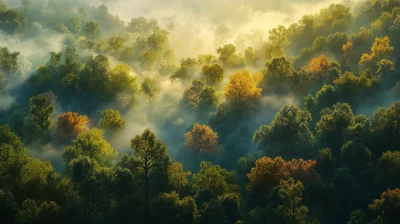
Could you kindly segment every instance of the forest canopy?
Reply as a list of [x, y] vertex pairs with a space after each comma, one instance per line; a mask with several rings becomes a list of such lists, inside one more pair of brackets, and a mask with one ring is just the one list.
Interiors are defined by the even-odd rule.
[[314, 1], [273, 0], [200, 1], [126, 1], [0, 0], [0, 223], [97, 223], [268, 224], [383, 224], [400, 223], [400, 56], [400, 1], [394, 0]]

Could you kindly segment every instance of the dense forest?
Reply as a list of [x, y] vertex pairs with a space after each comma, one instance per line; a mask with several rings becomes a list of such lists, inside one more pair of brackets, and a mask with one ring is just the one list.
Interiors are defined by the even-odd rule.
[[[400, 224], [400, 101], [400, 69], [397, 62], [400, 57], [400, 0], [328, 1], [313, 13], [306, 10], [296, 21], [282, 20], [282, 26], [273, 21], [263, 20], [257, 29], [237, 31], [242, 24], [251, 23], [249, 8], [295, 14], [291, 0], [273, 1], [250, 0], [214, 1], [150, 1], [157, 7], [193, 8], [204, 8], [188, 11], [197, 19], [167, 18], [131, 14], [127, 21], [108, 6], [128, 7], [129, 1], [0, 0], [0, 223], [87, 223], [262, 224], [393, 224]], [[212, 33], [207, 39], [202, 30], [189, 27], [196, 22]], [[207, 12], [214, 12], [207, 27], [202, 16]], [[319, 1], [301, 0], [301, 4], [311, 7]], [[221, 7], [218, 13], [210, 9]]]

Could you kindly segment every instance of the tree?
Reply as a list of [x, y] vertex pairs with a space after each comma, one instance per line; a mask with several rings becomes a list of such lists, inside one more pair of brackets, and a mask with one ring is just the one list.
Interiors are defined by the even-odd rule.
[[328, 69], [328, 65], [329, 61], [327, 57], [325, 55], [321, 55], [317, 58], [313, 58], [308, 65], [311, 72], [314, 73], [315, 76], [318, 77], [319, 81], [322, 82], [325, 76]]
[[285, 57], [281, 57], [279, 58], [274, 58], [271, 62], [266, 64], [267, 69], [265, 73], [265, 80], [267, 84], [267, 88], [268, 87], [273, 89], [275, 93], [286, 93], [288, 88], [288, 84], [289, 78], [293, 73], [293, 68], [291, 62], [289, 62]]
[[102, 32], [101, 30], [100, 23], [97, 21], [91, 20], [86, 23], [84, 27], [84, 34], [89, 38], [93, 40], [99, 38], [100, 38]]
[[396, 151], [393, 152], [389, 151], [388, 152], [384, 152], [382, 155], [378, 160], [378, 162], [376, 166], [376, 171], [377, 173], [376, 178], [379, 182], [378, 183], [383, 186], [392, 188], [400, 186], [400, 182], [397, 177], [400, 175], [400, 152]]
[[236, 104], [239, 109], [242, 110], [249, 107], [252, 101], [260, 97], [262, 90], [261, 88], [257, 88], [256, 83], [253, 78], [248, 71], [238, 71], [229, 77], [229, 82], [224, 89], [224, 92], [226, 99]]
[[200, 166], [200, 172], [196, 174], [193, 174], [193, 187], [198, 190], [207, 188], [211, 190], [215, 194], [219, 197], [228, 193], [237, 193], [239, 189], [235, 183], [236, 177], [236, 173], [233, 171], [229, 172], [225, 169], [224, 169], [217, 165], [213, 166], [210, 162], [201, 161]]
[[185, 172], [184, 171], [181, 163], [177, 162], [172, 162], [168, 167], [168, 180], [170, 188], [179, 194], [184, 187], [188, 184], [188, 182], [187, 178], [191, 175], [191, 171]]
[[164, 223], [162, 222], [171, 223], [181, 224], [194, 223], [198, 223], [200, 216], [199, 214], [193, 198], [189, 196], [182, 199], [180, 199], [178, 193], [172, 192], [174, 193], [164, 193], [159, 195], [152, 200], [151, 203], [153, 222], [156, 223]]
[[290, 159], [300, 157], [310, 157], [314, 146], [314, 138], [308, 124], [311, 122], [311, 116], [308, 111], [303, 111], [294, 106], [284, 106], [276, 115], [270, 126], [263, 125], [254, 133], [253, 142], [260, 143], [259, 147], [263, 149], [267, 155], [274, 157], [277, 156], [281, 156], [286, 159]]
[[79, 16], [75, 16], [71, 18], [70, 23], [70, 29], [71, 29], [73, 33], [78, 34], [81, 32], [81, 28], [82, 24], [81, 19]]
[[61, 220], [61, 209], [55, 202], [51, 201], [50, 202], [44, 201], [39, 207], [39, 211], [37, 216], [36, 219], [38, 223], [49, 224], [59, 223]]
[[390, 189], [382, 193], [380, 199], [376, 199], [373, 203], [369, 205], [369, 209], [372, 211], [375, 216], [375, 222], [378, 223], [399, 223], [400, 221], [400, 189], [396, 188], [392, 190], [390, 190]]
[[0, 190], [0, 222], [5, 223], [12, 223], [17, 212], [18, 211], [17, 206], [17, 205], [12, 194], [12, 193], [9, 192], [4, 190]]
[[343, 45], [348, 41], [348, 37], [347, 33], [343, 32], [336, 32], [338, 33], [331, 34], [328, 36], [327, 41], [327, 46], [329, 50], [336, 54], [342, 54], [343, 52]]
[[108, 57], [104, 55], [99, 54], [94, 57], [90, 57], [86, 63], [84, 72], [82, 75], [82, 80], [88, 87], [88, 89], [99, 95], [99, 97], [103, 98], [109, 93], [108, 88], [108, 84], [110, 80], [109, 74], [110, 70], [110, 62]]
[[395, 67], [395, 63], [390, 60], [385, 59], [381, 59], [377, 64], [378, 68], [377, 73], [378, 74], [382, 77], [384, 78], [385, 82], [385, 87], [387, 87], [387, 80], [389, 75], [396, 69]]
[[102, 112], [103, 117], [99, 122], [99, 127], [107, 131], [113, 132], [117, 132], [123, 130], [125, 127], [126, 122], [125, 121], [121, 116], [118, 110], [111, 109], [107, 109]]
[[68, 112], [62, 114], [58, 117], [57, 126], [56, 137], [60, 140], [64, 141], [68, 141], [77, 137], [80, 132], [89, 130], [85, 126], [89, 121], [88, 117], [85, 115], [80, 115], [79, 113], [75, 112]]
[[35, 223], [36, 219], [37, 214], [38, 216], [39, 210], [34, 200], [27, 198], [22, 204], [22, 208], [17, 214], [14, 221], [17, 223]]
[[269, 31], [268, 30], [269, 36], [269, 42], [272, 46], [276, 47], [277, 51], [279, 52], [278, 55], [283, 55], [283, 51], [290, 43], [290, 42], [287, 35], [288, 31], [284, 26], [280, 25], [280, 26]]
[[257, 160], [254, 167], [252, 168], [250, 172], [247, 176], [250, 182], [247, 186], [247, 190], [253, 190], [256, 194], [255, 198], [260, 198], [269, 193], [275, 187], [279, 185], [281, 180], [285, 180], [289, 177], [289, 173], [286, 168], [286, 163], [281, 157], [277, 157], [273, 159], [268, 157], [264, 157]]
[[149, 176], [152, 171], [160, 167], [165, 163], [168, 158], [167, 153], [167, 147], [160, 140], [156, 139], [156, 136], [150, 130], [146, 129], [141, 135], [137, 135], [134, 139], [131, 140], [131, 147], [134, 151], [134, 152], [137, 157], [139, 165], [138, 167], [143, 170], [144, 187], [145, 197], [148, 201], [150, 198], [150, 191], [149, 187], [150, 187], [149, 183], [150, 181]]
[[213, 108], [218, 104], [218, 99], [217, 92], [214, 87], [209, 86], [205, 86], [203, 82], [199, 80], [194, 80], [191, 85], [187, 88], [185, 90], [183, 94], [182, 99], [180, 103], [184, 108], [192, 110], [207, 110]]
[[247, 47], [244, 52], [244, 55], [247, 63], [254, 66], [257, 65], [257, 64], [260, 59], [259, 52], [252, 47]]
[[19, 68], [18, 61], [20, 53], [18, 52], [12, 52], [6, 47], [0, 47], [0, 69], [4, 72], [6, 76], [15, 76]]
[[29, 118], [39, 127], [42, 134], [43, 135], [45, 131], [49, 129], [53, 123], [51, 119], [52, 113], [54, 112], [55, 108], [50, 102], [47, 96], [41, 95], [37, 96], [33, 96], [29, 101], [30, 108], [29, 113]]
[[318, 150], [316, 158], [317, 163], [316, 168], [317, 171], [323, 176], [327, 176], [331, 175], [332, 172], [335, 167], [335, 163], [336, 161], [334, 157], [332, 155], [332, 151], [328, 148], [324, 148], [326, 149], [322, 149]]
[[202, 68], [202, 72], [204, 79], [205, 77], [205, 82], [209, 85], [214, 86], [222, 82], [223, 81], [223, 77], [224, 71], [222, 67], [220, 65], [216, 64], [211, 64], [213, 65], [204, 65]]
[[154, 67], [157, 60], [157, 53], [153, 50], [148, 50], [140, 56], [140, 62], [142, 66], [148, 70], [150, 70]]
[[235, 223], [240, 220], [241, 216], [241, 208], [240, 199], [236, 194], [230, 193], [229, 194], [223, 195], [220, 199], [220, 200], [222, 204], [225, 209], [225, 215], [226, 213], [228, 223]]
[[323, 115], [319, 121], [316, 126], [316, 134], [319, 141], [320, 146], [330, 148], [336, 160], [340, 160], [340, 148], [344, 143], [344, 133], [354, 118], [353, 113], [351, 108], [348, 104], [342, 103], [338, 103], [333, 106], [333, 112]]
[[81, 156], [86, 156], [97, 161], [99, 164], [109, 166], [116, 157], [118, 153], [106, 140], [103, 135], [103, 131], [94, 127], [93, 129], [79, 133], [77, 137], [73, 142], [73, 145], [66, 148], [63, 153], [63, 156], [66, 161], [66, 164], [69, 165], [72, 160]]
[[369, 167], [369, 163], [372, 156], [370, 150], [361, 143], [356, 141], [350, 141], [348, 142], [342, 146], [341, 151], [341, 157], [343, 164], [350, 168], [351, 170], [356, 172], [364, 169]]
[[185, 147], [190, 149], [194, 151], [198, 151], [201, 154], [213, 154], [218, 152], [220, 148], [220, 146], [218, 143], [218, 134], [212, 130], [209, 126], [196, 123], [193, 128], [192, 131], [187, 132], [184, 136], [186, 138]]
[[279, 209], [283, 209], [285, 216], [289, 216], [293, 224], [297, 223], [301, 223], [305, 221], [308, 210], [307, 206], [299, 206], [302, 200], [302, 192], [304, 189], [302, 182], [298, 181], [295, 182], [293, 178], [288, 179], [290, 180], [280, 180], [279, 196], [283, 199], [284, 203]]
[[350, 220], [346, 223], [349, 224], [362, 224], [366, 223], [366, 214], [361, 210], [356, 210], [352, 211], [350, 215]]
[[235, 46], [232, 44], [226, 44], [228, 45], [224, 45], [224, 46], [217, 49], [217, 53], [219, 54], [219, 60], [224, 64], [226, 64], [231, 57], [235, 54], [236, 50]]
[[110, 84], [109, 84], [114, 93], [121, 94], [125, 94], [129, 95], [133, 97], [132, 95], [136, 94], [136, 93], [138, 89], [137, 78], [131, 74], [131, 70], [128, 64], [119, 64], [115, 66], [115, 68], [110, 72], [109, 76], [110, 80]]
[[373, 70], [376, 70], [377, 63], [383, 59], [386, 59], [391, 60], [392, 54], [394, 50], [394, 48], [390, 46], [390, 38], [386, 36], [382, 38], [376, 38], [374, 43], [371, 49], [371, 53], [370, 54], [366, 53], [363, 53], [359, 62], [360, 65], [366, 68], [369, 68]]
[[156, 80], [148, 78], [145, 78], [145, 79], [141, 85], [141, 91], [145, 97], [149, 102], [150, 105], [158, 98], [161, 90], [159, 86], [156, 82]]

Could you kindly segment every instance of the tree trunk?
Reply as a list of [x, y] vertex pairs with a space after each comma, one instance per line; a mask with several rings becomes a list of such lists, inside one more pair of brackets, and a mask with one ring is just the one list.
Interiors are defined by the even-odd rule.
[[149, 200], [149, 188], [148, 173], [148, 168], [145, 168], [144, 170], [145, 174], [144, 179], [145, 196], [146, 200]]

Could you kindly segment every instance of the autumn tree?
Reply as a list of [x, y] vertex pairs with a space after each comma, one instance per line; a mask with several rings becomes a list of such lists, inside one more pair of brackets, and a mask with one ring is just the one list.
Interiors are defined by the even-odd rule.
[[310, 62], [308, 66], [309, 66], [309, 70], [318, 78], [320, 82], [322, 82], [325, 76], [328, 69], [328, 65], [329, 61], [327, 57], [325, 55], [321, 55], [317, 58], [313, 58]]
[[224, 71], [222, 67], [220, 65], [216, 64], [211, 64], [213, 65], [204, 65], [202, 68], [202, 73], [206, 83], [209, 85], [214, 86], [222, 82], [223, 81], [223, 77]]
[[148, 101], [150, 105], [158, 98], [161, 90], [158, 84], [155, 79], [146, 78], [141, 85], [141, 91], [144, 96]]
[[143, 172], [143, 177], [145, 198], [148, 200], [150, 199], [150, 174], [155, 170], [163, 165], [168, 161], [167, 150], [166, 145], [156, 138], [156, 136], [150, 130], [146, 129], [142, 134], [137, 136], [131, 140], [131, 146], [137, 158], [138, 166]]
[[247, 176], [250, 181], [246, 188], [250, 191], [251, 190], [256, 192], [255, 198], [260, 198], [267, 194], [275, 187], [279, 185], [281, 180], [287, 179], [290, 175], [286, 168], [286, 162], [281, 157], [277, 157], [273, 159], [268, 157], [264, 157], [257, 160], [254, 167], [252, 168], [250, 172]]
[[78, 135], [80, 132], [88, 130], [88, 128], [84, 126], [90, 121], [86, 115], [80, 115], [79, 113], [75, 112], [69, 112], [61, 114], [58, 118], [57, 125], [56, 137], [60, 140], [68, 140], [75, 139]]
[[54, 112], [55, 108], [51, 103], [48, 98], [48, 97], [44, 95], [39, 95], [41, 96], [33, 96], [29, 101], [30, 110], [29, 111], [29, 117], [39, 128], [42, 134], [51, 127], [52, 123], [53, 123], [51, 119], [52, 113]]
[[110, 109], [109, 109], [102, 111], [103, 117], [99, 122], [99, 127], [107, 131], [114, 132], [120, 131], [124, 129], [126, 124], [126, 122], [121, 116], [118, 110]]
[[100, 164], [105, 165], [111, 165], [111, 163], [116, 157], [118, 153], [106, 140], [103, 135], [103, 131], [94, 127], [93, 129], [79, 133], [77, 137], [73, 142], [71, 146], [66, 147], [63, 153], [63, 156], [66, 161], [66, 164], [69, 165], [72, 160], [81, 156], [86, 156], [96, 161]]
[[396, 223], [400, 222], [400, 209], [399, 205], [400, 201], [400, 189], [396, 188], [392, 190], [389, 189], [381, 194], [381, 198], [377, 199], [374, 200], [372, 204], [369, 205], [369, 208], [371, 211], [375, 216], [374, 224], [375, 223]]
[[186, 138], [185, 147], [194, 151], [198, 151], [201, 154], [213, 154], [219, 151], [220, 147], [218, 143], [218, 134], [212, 130], [209, 126], [196, 123], [193, 128], [192, 131], [187, 132], [184, 136]]
[[229, 82], [224, 89], [224, 92], [226, 99], [237, 105], [240, 110], [250, 107], [252, 101], [260, 97], [261, 95], [262, 89], [257, 87], [257, 85], [251, 74], [247, 71], [238, 71], [229, 77]]
[[359, 62], [360, 65], [366, 68], [369, 68], [373, 70], [376, 70], [377, 63], [383, 59], [386, 59], [391, 60], [392, 54], [394, 50], [394, 49], [390, 44], [390, 38], [386, 36], [382, 38], [376, 38], [374, 43], [371, 49], [371, 53], [370, 54], [366, 53], [362, 54], [361, 58]]

